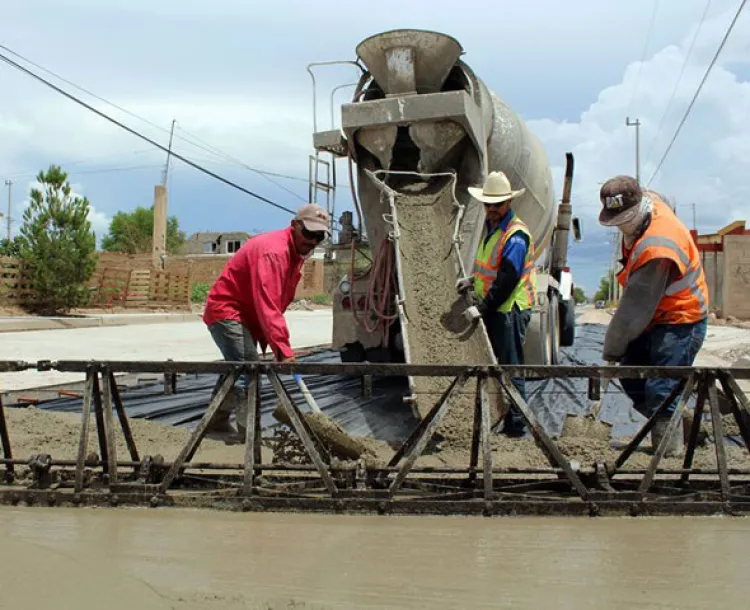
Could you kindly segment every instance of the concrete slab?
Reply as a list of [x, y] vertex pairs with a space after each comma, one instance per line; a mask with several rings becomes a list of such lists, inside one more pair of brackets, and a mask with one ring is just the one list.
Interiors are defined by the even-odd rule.
[[[77, 360], [102, 359], [165, 361], [169, 359], [185, 361], [207, 361], [220, 359], [221, 355], [202, 321], [178, 324], [166, 323], [26, 332], [4, 333], [0, 342], [0, 360]], [[312, 311], [290, 311], [285, 316], [290, 329], [292, 347], [296, 349], [330, 343], [332, 328], [332, 311], [327, 309]], [[81, 381], [82, 375], [54, 372], [23, 371], [0, 374], [0, 391], [16, 390], [70, 382]]]
[[144, 312], [126, 314], [105, 314], [77, 317], [46, 317], [28, 316], [6, 317], [0, 318], [0, 333], [48, 330], [88, 328], [133, 325], [136, 324], [159, 324], [181, 322], [194, 322], [200, 319], [200, 315], [189, 312], [180, 313]]

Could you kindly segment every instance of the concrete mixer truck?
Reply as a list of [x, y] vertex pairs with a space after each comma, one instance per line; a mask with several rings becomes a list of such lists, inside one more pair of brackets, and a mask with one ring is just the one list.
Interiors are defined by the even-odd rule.
[[[362, 71], [351, 102], [341, 106], [341, 128], [313, 133], [315, 153], [347, 158], [359, 232], [366, 232], [372, 263], [367, 270], [352, 270], [339, 283], [334, 292], [333, 344], [345, 362], [367, 361], [420, 363], [445, 357], [434, 353], [432, 337], [418, 336], [433, 332], [423, 320], [416, 322], [424, 303], [437, 294], [447, 294], [443, 308], [448, 309], [455, 294], [455, 278], [472, 271], [475, 253], [484, 228], [484, 206], [470, 197], [466, 187], [481, 185], [489, 172], [501, 169], [515, 188], [525, 187], [525, 194], [513, 202], [513, 209], [530, 228], [535, 242], [538, 296], [524, 346], [527, 364], [557, 363], [560, 346], [572, 346], [575, 334], [573, 279], [566, 262], [571, 226], [576, 240], [580, 239], [580, 223], [572, 217], [570, 199], [573, 170], [572, 154], [566, 155], [565, 181], [560, 205], [556, 204], [548, 158], [543, 147], [519, 116], [480, 80], [468, 65], [459, 59], [464, 50], [454, 38], [440, 33], [417, 30], [394, 30], [371, 36], [358, 44], [356, 66]], [[433, 210], [419, 221], [420, 226], [410, 226], [409, 201], [415, 201], [411, 186], [436, 180], [443, 182], [434, 188], [448, 191], [448, 197], [432, 197]], [[426, 254], [420, 259], [409, 240], [429, 232], [428, 240], [443, 244], [444, 255]], [[463, 355], [463, 359], [494, 361], [484, 328], [477, 340], [481, 349]], [[415, 265], [443, 267], [446, 271], [417, 286]], [[448, 219], [435, 225], [435, 217]], [[354, 238], [353, 249], [363, 242]]]

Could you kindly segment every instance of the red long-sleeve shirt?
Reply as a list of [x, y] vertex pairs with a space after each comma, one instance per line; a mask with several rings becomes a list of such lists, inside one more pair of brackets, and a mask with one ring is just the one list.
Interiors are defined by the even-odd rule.
[[287, 325], [283, 314], [293, 299], [301, 276], [302, 258], [297, 252], [293, 242], [292, 227], [281, 230], [265, 233], [248, 240], [227, 263], [222, 273], [213, 285], [208, 295], [203, 320], [208, 325], [224, 320], [236, 320], [246, 326], [263, 351], [269, 346], [278, 359], [293, 356]]

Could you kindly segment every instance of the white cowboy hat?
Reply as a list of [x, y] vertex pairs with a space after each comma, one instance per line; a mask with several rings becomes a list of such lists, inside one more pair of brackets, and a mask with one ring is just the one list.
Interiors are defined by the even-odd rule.
[[500, 171], [490, 172], [483, 186], [484, 187], [467, 187], [471, 196], [484, 203], [501, 203], [520, 196], [525, 193], [526, 189], [512, 190], [510, 182], [504, 173]]

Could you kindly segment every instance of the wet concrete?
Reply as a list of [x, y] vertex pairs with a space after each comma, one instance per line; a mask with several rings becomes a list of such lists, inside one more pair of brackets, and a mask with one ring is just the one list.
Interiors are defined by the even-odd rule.
[[745, 607], [750, 593], [750, 554], [750, 520], [738, 518], [538, 519], [326, 516], [283, 514], [246, 514], [176, 510], [6, 509], [0, 510], [0, 608], [141, 608], [211, 609], [270, 608], [554, 608], [563, 610], [655, 608], [712, 609]]
[[[457, 256], [452, 250], [451, 238], [454, 230], [455, 214], [449, 179], [431, 183], [413, 183], [403, 188], [395, 203], [400, 230], [399, 247], [404, 280], [405, 310], [409, 323], [407, 328], [411, 362], [425, 364], [475, 365], [493, 363], [489, 344], [477, 325], [470, 325], [461, 314], [469, 304], [456, 294]], [[470, 385], [454, 394], [451, 407], [438, 428], [438, 434], [449, 444], [460, 447], [470, 447], [472, 435], [472, 416], [474, 408], [474, 387]], [[413, 388], [420, 417], [425, 417], [437, 402], [451, 383], [451, 378], [418, 376], [414, 378]]]

